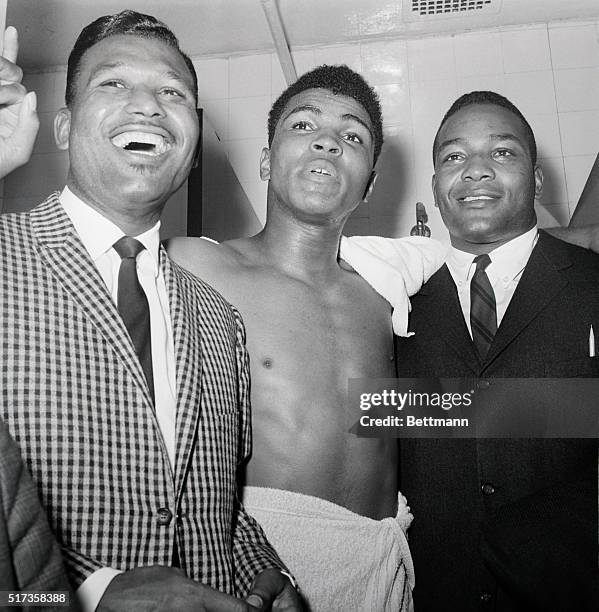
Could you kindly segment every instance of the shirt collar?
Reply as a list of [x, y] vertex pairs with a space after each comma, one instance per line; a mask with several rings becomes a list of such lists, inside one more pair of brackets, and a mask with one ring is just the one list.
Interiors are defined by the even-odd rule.
[[[61, 204], [74, 226], [80, 238], [94, 263], [111, 249], [115, 242], [125, 235], [119, 227], [99, 212], [87, 204], [72, 192], [66, 185], [59, 197]], [[160, 220], [154, 226], [145, 232], [134, 237], [142, 243], [151, 257], [153, 268], [157, 276], [159, 268], [159, 254], [160, 240], [159, 236]]]
[[[487, 269], [488, 273], [513, 279], [522, 271], [526, 264], [538, 239], [538, 229], [536, 224], [533, 228], [498, 247], [489, 253], [491, 261]], [[456, 281], [467, 281], [476, 268], [473, 264], [474, 254], [459, 250], [452, 246], [450, 249], [447, 261], [448, 268]]]

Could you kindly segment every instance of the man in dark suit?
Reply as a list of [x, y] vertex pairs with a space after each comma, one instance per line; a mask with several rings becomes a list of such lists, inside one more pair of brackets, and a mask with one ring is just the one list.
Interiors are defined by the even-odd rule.
[[[536, 163], [536, 147], [532, 130], [517, 108], [500, 95], [489, 92], [473, 92], [458, 99], [445, 116], [435, 139], [433, 188], [437, 205], [449, 231], [452, 245], [448, 260], [413, 299], [410, 327], [414, 337], [397, 339], [398, 377], [468, 377], [479, 394], [493, 387], [493, 377], [598, 377], [599, 361], [590, 347], [590, 334], [599, 332], [599, 256], [537, 231], [534, 203], [542, 188], [542, 172]], [[401, 487], [416, 514], [409, 538], [416, 571], [415, 605], [418, 611], [459, 610], [595, 610], [597, 605], [597, 449], [596, 440], [536, 439], [401, 439]], [[551, 397], [548, 402], [561, 402], [566, 410], [576, 411], [563, 397]], [[521, 398], [520, 409], [526, 410], [526, 398]]]
[[[29, 213], [0, 216], [0, 410], [33, 475], [62, 549], [68, 574], [86, 610], [250, 610], [273, 605], [273, 609], [300, 610], [296, 594], [260, 528], [239, 503], [235, 495], [237, 466], [250, 453], [249, 374], [243, 324], [237, 312], [215, 291], [173, 263], [158, 243], [159, 216], [169, 196], [182, 184], [192, 164], [198, 138], [196, 77], [193, 66], [168, 28], [150, 16], [126, 11], [97, 19], [82, 31], [68, 61], [66, 108], [59, 111], [54, 128], [58, 146], [69, 151], [68, 185]], [[22, 116], [25, 98], [19, 85], [20, 99], [9, 105], [13, 117]]]

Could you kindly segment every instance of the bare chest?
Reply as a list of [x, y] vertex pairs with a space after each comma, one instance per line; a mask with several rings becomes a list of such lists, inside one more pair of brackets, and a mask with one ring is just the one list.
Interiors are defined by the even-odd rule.
[[389, 305], [360, 281], [357, 290], [350, 285], [321, 290], [297, 281], [283, 282], [279, 279], [256, 275], [235, 285], [228, 298], [241, 312], [247, 331], [247, 343], [252, 362], [252, 376], [260, 375], [258, 371], [283, 373], [288, 370], [297, 372], [298, 368], [318, 377], [325, 374], [331, 385], [338, 380], [345, 386], [349, 377], [383, 377], [394, 376], [393, 348]]

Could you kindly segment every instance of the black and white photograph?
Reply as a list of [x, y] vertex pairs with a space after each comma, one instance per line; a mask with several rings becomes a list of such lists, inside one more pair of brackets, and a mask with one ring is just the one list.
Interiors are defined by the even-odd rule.
[[136, 612], [588, 612], [599, 609], [599, 1], [590, 0], [0, 0], [0, 609]]

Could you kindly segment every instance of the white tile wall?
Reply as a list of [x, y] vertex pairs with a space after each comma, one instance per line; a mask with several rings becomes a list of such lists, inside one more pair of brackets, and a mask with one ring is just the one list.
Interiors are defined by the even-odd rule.
[[[296, 50], [292, 51], [292, 55], [294, 63], [298, 76], [307, 72], [317, 66], [317, 61], [315, 57], [315, 49], [305, 49], [303, 50]], [[275, 96], [279, 93], [275, 91]]]
[[514, 30], [501, 31], [501, 41], [503, 61], [503, 67], [506, 74], [517, 72], [524, 72], [536, 70], [546, 70], [551, 69], [551, 60], [547, 27], [528, 27]]
[[559, 113], [559, 118], [563, 156], [588, 155], [596, 154], [599, 148], [599, 108], [596, 110]]
[[253, 180], [241, 183], [245, 193], [249, 199], [253, 204], [255, 215], [262, 226], [266, 220], [266, 213], [267, 191], [268, 183], [263, 181], [257, 182], [255, 179]]
[[199, 104], [204, 110], [210, 122], [216, 131], [221, 140], [227, 140], [229, 132], [229, 112], [230, 100], [226, 98], [224, 99], [199, 100]]
[[570, 213], [573, 213], [575, 207], [578, 199], [587, 181], [591, 169], [596, 159], [596, 155], [564, 157], [564, 162], [565, 176]]
[[501, 38], [500, 32], [490, 32], [488, 33], [476, 33], [460, 35], [454, 38], [454, 46], [456, 66], [457, 76], [489, 75], [503, 72], [503, 64]]
[[265, 96], [236, 98], [231, 98], [229, 102], [229, 140], [234, 139], [260, 138], [264, 139], [266, 128], [268, 112], [271, 106], [271, 99], [269, 94]]
[[409, 68], [409, 77], [411, 81], [434, 81], [455, 78], [456, 70], [453, 37], [432, 37], [434, 38], [414, 39], [408, 40], [407, 45]]
[[402, 125], [406, 126], [411, 124], [411, 109], [409, 93], [409, 85], [407, 81], [403, 81], [398, 83], [378, 85], [373, 86], [380, 98], [385, 125]]
[[[599, 21], [595, 22], [563, 22], [442, 36], [380, 41], [364, 40], [352, 44], [291, 50], [298, 75], [322, 63], [345, 63], [362, 72], [381, 95], [388, 141], [378, 166], [380, 179], [369, 205], [360, 205], [346, 227], [350, 233], [377, 232], [406, 234], [413, 224], [414, 203], [419, 200], [425, 202], [434, 234], [441, 238], [446, 236], [438, 211], [433, 205], [430, 186], [432, 140], [444, 112], [459, 94], [478, 89], [494, 89], [516, 103], [533, 126], [546, 176], [546, 192], [537, 207], [541, 224], [566, 223], [578, 199], [599, 148]], [[269, 107], [286, 85], [275, 53], [261, 53], [256, 55], [193, 59], [198, 73], [201, 104], [222, 141], [235, 175], [223, 180], [224, 170], [208, 174], [215, 183], [208, 187], [215, 202], [244, 192], [259, 220], [264, 222], [266, 206], [266, 184], [259, 179], [258, 164], [261, 149], [266, 143], [266, 120]], [[25, 82], [37, 89], [42, 126], [33, 163], [6, 181], [4, 207], [26, 205], [33, 190], [48, 188], [35, 173], [39, 169], [44, 177], [64, 171], [64, 162], [51, 162], [40, 168], [42, 158], [52, 158], [51, 122], [54, 111], [63, 104], [65, 70], [54, 73], [28, 74]], [[215, 236], [228, 233], [216, 225], [233, 222], [223, 213], [205, 211]]]
[[408, 72], [407, 45], [405, 41], [387, 41], [385, 42], [373, 43], [362, 45], [361, 51], [362, 59], [362, 74], [367, 81], [372, 85], [389, 84], [407, 82], [409, 77]]
[[[272, 53], [271, 56], [271, 94], [270, 99], [271, 104], [279, 94], [286, 89], [287, 85], [280, 63], [276, 54]], [[294, 60], [292, 55], [292, 58], [298, 77], [302, 74], [298, 71], [297, 60]]]
[[543, 158], [558, 157], [562, 156], [562, 149], [558, 117], [556, 113], [548, 114], [541, 114], [534, 113], [525, 115], [534, 133], [537, 146], [537, 153], [539, 158]]
[[476, 75], [458, 76], [457, 81], [457, 95], [460, 96], [466, 93], [479, 90], [490, 90], [504, 95], [505, 87], [505, 74], [488, 74], [486, 75]]
[[556, 104], [553, 75], [552, 71], [544, 70], [518, 73], [506, 74], [505, 79], [504, 91], [500, 92], [513, 102], [526, 117], [533, 114], [552, 113], [556, 113]]
[[581, 25], [576, 24], [558, 25], [552, 25], [548, 26], [552, 62], [552, 66], [554, 70], [573, 68], [599, 66], [599, 21], [591, 24]]
[[599, 66], [595, 67], [561, 70], [556, 70], [554, 74], [555, 78], [555, 90], [558, 110], [561, 112], [594, 110], [599, 108]]
[[259, 174], [259, 163], [262, 150], [267, 144], [266, 137], [232, 141], [227, 142], [229, 147], [228, 156], [229, 161], [237, 177], [240, 182], [261, 182]]
[[229, 60], [222, 58], [210, 58], [212, 59], [197, 60], [193, 62], [195, 67], [198, 80], [198, 94], [200, 99], [204, 100], [221, 99], [225, 99], [229, 97]]
[[270, 54], [260, 54], [260, 55], [233, 57], [229, 59], [229, 94], [231, 98], [235, 98], [251, 96], [261, 96], [270, 95], [271, 87], [271, 59]]
[[361, 49], [359, 43], [354, 45], [344, 45], [316, 48], [314, 50], [314, 62], [316, 66], [324, 64], [345, 64], [354, 70], [360, 72], [362, 71], [362, 60]]

